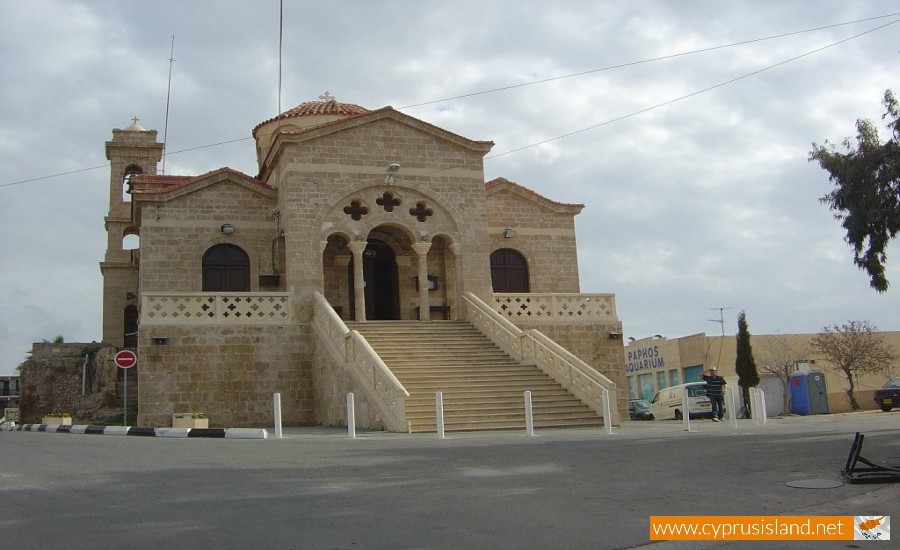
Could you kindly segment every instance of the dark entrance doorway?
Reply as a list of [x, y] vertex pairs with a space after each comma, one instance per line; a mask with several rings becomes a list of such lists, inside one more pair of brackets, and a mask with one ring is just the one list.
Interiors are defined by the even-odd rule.
[[529, 276], [527, 263], [524, 257], [517, 251], [510, 249], [500, 249], [493, 252], [490, 256], [491, 278], [493, 291], [500, 293], [529, 293]]
[[202, 261], [202, 292], [250, 292], [250, 265], [249, 258], [245, 251], [235, 245], [227, 244], [221, 244], [211, 247], [204, 255]]
[[[365, 285], [366, 320], [400, 320], [398, 278], [396, 258], [393, 250], [387, 243], [374, 239], [370, 239], [363, 253], [363, 270]], [[355, 301], [353, 297], [354, 279], [353, 261], [348, 265], [351, 318], [355, 318]]]

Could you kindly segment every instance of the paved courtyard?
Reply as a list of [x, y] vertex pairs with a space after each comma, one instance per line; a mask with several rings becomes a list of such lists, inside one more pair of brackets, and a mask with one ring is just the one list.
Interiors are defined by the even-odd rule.
[[[784, 543], [652, 543], [647, 527], [650, 515], [900, 515], [900, 485], [844, 485], [830, 489], [796, 489], [785, 484], [793, 480], [838, 479], [855, 431], [866, 433], [864, 457], [900, 464], [900, 415], [900, 411], [778, 418], [758, 427], [750, 420], [733, 424], [692, 421], [692, 432], [685, 432], [680, 422], [626, 422], [610, 436], [601, 429], [544, 430], [532, 438], [518, 432], [452, 434], [442, 441], [432, 434], [359, 433], [351, 440], [344, 429], [286, 429], [282, 440], [177, 439], [19, 432], [0, 432], [0, 548], [330, 548], [609, 548], [786, 547]], [[820, 548], [823, 543], [792, 543], [793, 548]]]

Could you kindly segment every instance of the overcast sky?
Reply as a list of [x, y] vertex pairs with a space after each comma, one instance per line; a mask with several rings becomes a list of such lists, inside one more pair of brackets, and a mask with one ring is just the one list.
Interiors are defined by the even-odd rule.
[[[485, 179], [503, 176], [554, 200], [587, 205], [576, 221], [582, 292], [614, 293], [626, 336], [721, 334], [718, 308], [723, 307], [724, 334], [735, 334], [737, 311], [746, 310], [751, 334], [816, 332], [825, 325], [868, 318], [882, 330], [900, 330], [900, 256], [896, 242], [889, 250], [888, 276], [895, 287], [881, 296], [869, 287], [867, 275], [855, 267], [841, 227], [818, 198], [832, 189], [826, 173], [807, 160], [812, 143], [854, 136], [857, 117], [881, 121], [881, 97], [888, 87], [900, 91], [900, 23], [830, 46], [900, 19], [899, 15], [835, 26], [898, 12], [895, 1], [545, 1], [360, 1], [314, 2], [284, 0], [282, 111], [329, 91], [340, 101], [375, 109], [388, 105], [465, 137], [497, 143], [485, 162]], [[101, 261], [107, 244], [102, 220], [108, 209], [104, 142], [137, 115], [145, 128], [164, 131], [171, 41], [175, 36], [166, 168], [173, 175], [194, 175], [225, 166], [256, 175], [252, 127], [278, 112], [279, 1], [71, 1], [0, 2], [0, 374], [12, 373], [35, 341], [61, 335], [68, 341], [93, 341], [101, 338]], [[831, 28], [722, 48], [717, 47], [826, 26]], [[510, 86], [514, 89], [443, 101], [437, 100]], [[182, 150], [233, 140], [240, 141], [178, 153]], [[522, 85], [589, 71], [584, 75]]]

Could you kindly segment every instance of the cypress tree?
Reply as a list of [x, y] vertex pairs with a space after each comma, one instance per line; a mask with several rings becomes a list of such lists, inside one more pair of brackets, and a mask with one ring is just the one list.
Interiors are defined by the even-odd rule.
[[745, 312], [741, 311], [738, 316], [738, 332], [736, 338], [736, 350], [735, 371], [739, 378], [738, 384], [742, 389], [742, 395], [744, 403], [750, 403], [750, 388], [758, 385], [760, 380], [753, 355], [750, 340], [750, 335]]

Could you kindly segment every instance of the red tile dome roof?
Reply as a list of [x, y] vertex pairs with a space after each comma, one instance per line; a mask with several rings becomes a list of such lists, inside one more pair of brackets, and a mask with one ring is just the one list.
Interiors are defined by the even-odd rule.
[[372, 111], [358, 105], [338, 102], [326, 92], [318, 101], [307, 101], [277, 116], [260, 123], [253, 130], [254, 138], [259, 128], [271, 122], [290, 118], [307, 116], [330, 115], [342, 117], [351, 117], [366, 114]]

